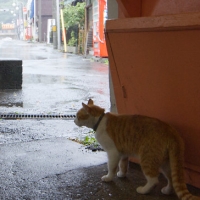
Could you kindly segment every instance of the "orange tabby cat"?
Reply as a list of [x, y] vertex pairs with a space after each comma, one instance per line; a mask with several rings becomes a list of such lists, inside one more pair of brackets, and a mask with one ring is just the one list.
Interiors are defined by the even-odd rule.
[[108, 157], [108, 174], [102, 177], [102, 181], [111, 181], [115, 175], [119, 165], [119, 170], [117, 174], [118, 177], [122, 177], [126, 176], [128, 164], [128, 156], [135, 156], [139, 159], [142, 170], [147, 180], [146, 186], [137, 187], [137, 192], [141, 194], [146, 194], [150, 192], [158, 182], [159, 169], [160, 169], [168, 181], [167, 187], [162, 188], [162, 193], [167, 194], [171, 194], [174, 189], [180, 200], [196, 200], [200, 198], [196, 197], [189, 193], [184, 180], [183, 159], [184, 143], [175, 129], [163, 122], [157, 119], [139, 115], [121, 115], [109, 113], [104, 113], [104, 109], [98, 106], [94, 105], [92, 100], [90, 99], [87, 105], [82, 102], [82, 107], [76, 114], [75, 124], [79, 126], [85, 126], [89, 128], [93, 128], [95, 132], [96, 130], [95, 137], [107, 153]]

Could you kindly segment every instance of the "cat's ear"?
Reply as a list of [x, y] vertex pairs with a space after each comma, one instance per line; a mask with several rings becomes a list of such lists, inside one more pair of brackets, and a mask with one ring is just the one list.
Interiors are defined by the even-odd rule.
[[89, 113], [91, 108], [87, 105], [83, 103], [82, 104], [83, 108], [85, 109], [87, 113]]
[[89, 105], [93, 105], [94, 103], [92, 99], [89, 99], [88, 104]]

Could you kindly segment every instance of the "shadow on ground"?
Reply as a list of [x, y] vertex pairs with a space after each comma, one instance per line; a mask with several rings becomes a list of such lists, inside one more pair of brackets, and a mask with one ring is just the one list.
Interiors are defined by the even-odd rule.
[[[175, 200], [179, 199], [174, 195], [165, 196], [160, 191], [162, 187], [167, 183], [161, 175], [160, 178], [160, 184], [148, 195], [141, 195], [136, 193], [136, 188], [141, 185], [145, 184], [145, 180], [139, 166], [133, 163], [130, 163], [129, 170], [127, 177], [120, 179], [116, 177], [113, 182], [105, 183], [101, 181], [101, 177], [107, 172], [107, 168], [106, 164], [104, 164], [97, 166], [79, 169], [68, 171], [67, 173], [59, 174], [43, 178], [37, 182], [33, 182], [28, 185], [22, 186], [23, 194], [22, 199], [33, 199], [64, 200], [112, 200], [129, 200], [133, 199], [140, 200]], [[195, 195], [200, 195], [200, 190], [190, 186], [189, 187], [190, 192]]]

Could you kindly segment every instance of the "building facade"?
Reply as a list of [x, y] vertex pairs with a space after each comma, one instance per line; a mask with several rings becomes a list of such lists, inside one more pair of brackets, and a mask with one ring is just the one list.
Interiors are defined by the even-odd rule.
[[27, 4], [27, 30], [26, 35], [27, 33], [27, 38], [31, 38], [36, 41], [41, 42], [46, 42], [47, 40], [47, 29], [48, 19], [51, 19], [52, 17], [52, 1], [54, 0], [29, 0]]

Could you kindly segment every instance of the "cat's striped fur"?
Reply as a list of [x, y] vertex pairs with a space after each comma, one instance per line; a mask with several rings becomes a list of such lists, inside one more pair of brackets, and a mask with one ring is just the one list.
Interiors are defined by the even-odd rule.
[[[142, 170], [147, 180], [146, 186], [137, 187], [137, 192], [143, 194], [149, 193], [158, 182], [159, 169], [168, 180], [168, 185], [162, 189], [162, 193], [167, 194], [171, 194], [174, 190], [180, 200], [196, 200], [200, 199], [190, 194], [186, 186], [184, 178], [184, 162], [183, 158], [184, 146], [183, 142], [176, 130], [167, 124], [157, 119], [139, 115], [121, 115], [109, 113], [110, 112], [104, 114], [104, 109], [98, 106], [94, 105], [92, 100], [90, 99], [87, 105], [82, 102], [82, 108], [77, 112], [75, 122], [79, 126], [85, 126], [89, 128], [97, 128], [95, 135], [97, 140], [108, 154], [108, 174], [102, 177], [102, 181], [111, 181], [115, 175], [118, 167], [120, 168], [117, 174], [118, 177], [123, 177], [126, 175], [128, 164], [128, 156], [135, 156], [139, 159]], [[98, 119], [102, 116], [101, 120]]]

